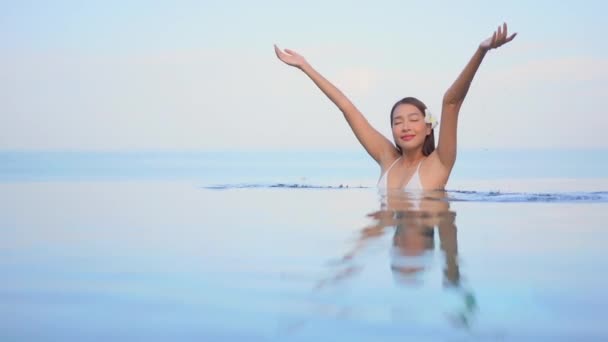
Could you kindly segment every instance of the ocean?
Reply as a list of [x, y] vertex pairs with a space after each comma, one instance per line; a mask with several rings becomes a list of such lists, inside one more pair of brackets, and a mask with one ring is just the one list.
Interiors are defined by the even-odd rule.
[[604, 272], [608, 268], [605, 247], [608, 243], [608, 150], [501, 150], [461, 150], [446, 192], [420, 195], [399, 193], [379, 194], [375, 186], [380, 171], [371, 158], [359, 151], [0, 151], [0, 341], [144, 340], [149, 341], [398, 341], [535, 341], [608, 340], [608, 297]]

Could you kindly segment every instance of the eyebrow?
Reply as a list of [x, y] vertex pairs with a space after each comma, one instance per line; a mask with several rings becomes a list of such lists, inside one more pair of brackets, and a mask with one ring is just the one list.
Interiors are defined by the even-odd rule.
[[[419, 116], [422, 114], [418, 113], [414, 112], [415, 113], [409, 113], [404, 116], [406, 116], [410, 117], [413, 116]], [[402, 118], [403, 116], [404, 115], [398, 114], [396, 115], [395, 115], [393, 119], [396, 120], [398, 118]]]

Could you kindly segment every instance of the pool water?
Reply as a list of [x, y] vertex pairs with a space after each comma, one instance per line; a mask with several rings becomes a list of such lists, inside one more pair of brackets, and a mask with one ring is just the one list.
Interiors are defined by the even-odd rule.
[[[365, 184], [329, 179], [285, 182], [274, 174], [270, 182], [246, 181], [216, 174], [212, 181], [190, 177], [137, 177], [137, 171], [124, 178], [104, 173], [37, 171], [30, 167], [29, 179], [18, 179], [24, 171], [4, 171], [4, 181], [0, 183], [0, 341], [96, 340], [292, 341], [328, 340], [375, 341], [472, 341], [605, 340], [608, 336], [608, 295], [606, 291], [608, 192], [599, 179], [583, 178], [560, 182], [495, 179], [477, 181], [477, 188], [460, 186], [445, 193], [409, 194], [397, 193], [379, 194], [373, 186], [375, 174]], [[456, 184], [475, 183], [469, 179], [456, 179]]]

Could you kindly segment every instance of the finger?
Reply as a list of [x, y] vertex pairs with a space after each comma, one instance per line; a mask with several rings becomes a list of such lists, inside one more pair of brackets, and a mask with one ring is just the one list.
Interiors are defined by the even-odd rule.
[[505, 42], [509, 42], [513, 40], [517, 34], [518, 33], [515, 33], [513, 34], [505, 40], [507, 41]]
[[294, 51], [289, 49], [285, 49], [285, 53], [286, 52], [291, 55], [296, 55], [298, 54]]
[[497, 31], [495, 46], [496, 48], [501, 46], [503, 43], [503, 38], [502, 40], [503, 34], [502, 27], [499, 27], [499, 29]]
[[508, 34], [507, 31], [507, 25], [505, 21], [503, 24], [503, 30], [501, 39], [502, 41], [506, 40], [507, 34]]
[[277, 45], [275, 43], [274, 46], [275, 54], [278, 55], [276, 56], [280, 58], [281, 54], [281, 52]]

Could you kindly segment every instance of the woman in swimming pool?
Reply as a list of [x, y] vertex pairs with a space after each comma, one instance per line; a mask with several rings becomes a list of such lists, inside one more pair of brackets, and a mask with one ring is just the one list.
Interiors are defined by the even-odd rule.
[[437, 120], [432, 116], [423, 102], [413, 97], [407, 97], [399, 101], [393, 106], [390, 115], [394, 145], [385, 137], [370, 125], [363, 115], [343, 93], [314, 69], [301, 55], [289, 49], [281, 50], [275, 45], [275, 51], [278, 58], [285, 63], [298, 68], [306, 74], [341, 111], [359, 141], [370, 155], [381, 167], [381, 177], [377, 185], [383, 189], [428, 190], [444, 189], [456, 159], [457, 125], [458, 114], [475, 74], [487, 52], [513, 40], [516, 34], [508, 36], [506, 22], [489, 37], [481, 43], [471, 59], [456, 80], [444, 95], [442, 106], [442, 119], [437, 147], [434, 142], [434, 130]]

